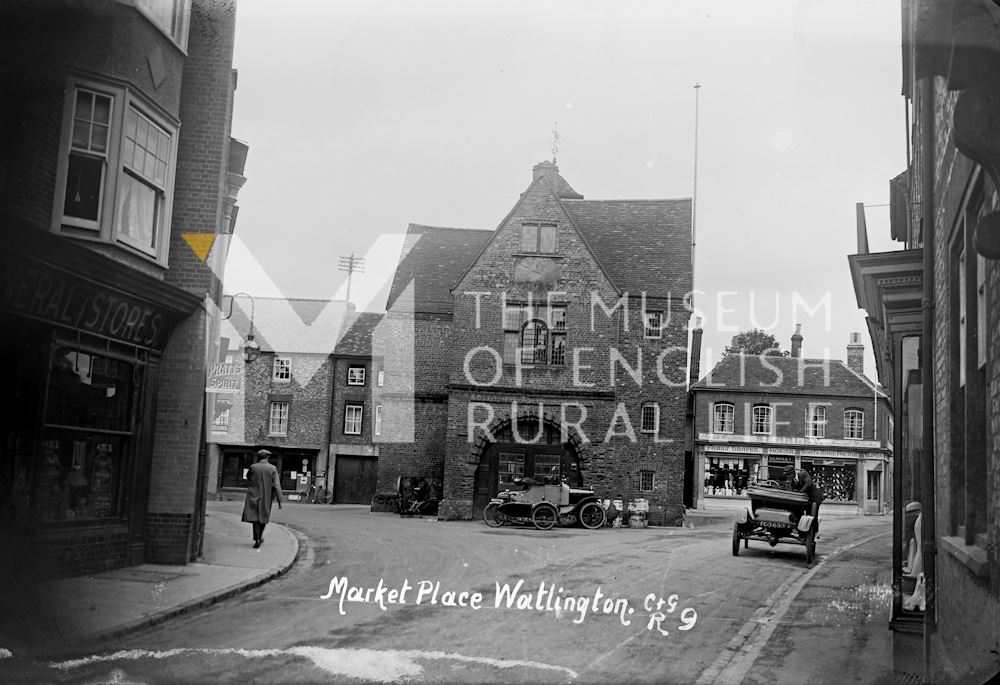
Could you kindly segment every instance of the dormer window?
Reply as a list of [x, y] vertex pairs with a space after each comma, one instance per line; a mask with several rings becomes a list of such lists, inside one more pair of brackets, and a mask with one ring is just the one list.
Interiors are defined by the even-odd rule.
[[523, 222], [521, 232], [521, 252], [528, 253], [553, 254], [558, 250], [557, 225], [552, 222]]

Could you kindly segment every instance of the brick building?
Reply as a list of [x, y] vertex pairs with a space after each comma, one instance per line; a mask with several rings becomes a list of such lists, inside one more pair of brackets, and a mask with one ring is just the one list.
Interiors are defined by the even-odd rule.
[[722, 507], [747, 501], [746, 488], [753, 481], [779, 477], [781, 469], [791, 464], [808, 472], [827, 499], [821, 507], [861, 514], [887, 514], [890, 500], [890, 470], [892, 418], [887, 396], [863, 374], [863, 347], [853, 333], [846, 361], [801, 357], [802, 337], [797, 328], [789, 356], [746, 355], [736, 351], [727, 355], [703, 378], [692, 386], [697, 507]]
[[542, 162], [534, 166], [532, 181], [494, 232], [411, 225], [389, 296], [387, 315], [374, 332], [373, 351], [384, 360], [383, 422], [378, 469], [378, 492], [391, 493], [398, 477], [420, 477], [443, 483], [440, 517], [462, 519], [479, 515], [491, 496], [517, 476], [553, 476], [594, 487], [604, 497], [649, 499], [652, 523], [674, 523], [682, 518], [689, 313], [684, 300], [691, 289], [691, 200], [587, 200], [567, 183], [554, 163]]
[[938, 682], [984, 682], [1000, 670], [1000, 422], [1000, 199], [1000, 150], [996, 143], [1000, 114], [1000, 10], [996, 3], [966, 0], [908, 0], [903, 3], [903, 94], [906, 102], [909, 155], [903, 173], [891, 181], [891, 234], [902, 250], [869, 254], [865, 232], [859, 229], [858, 253], [849, 258], [859, 305], [867, 314], [880, 377], [894, 398], [897, 451], [891, 628], [896, 670]]
[[0, 7], [0, 50], [3, 54], [0, 177], [0, 248], [3, 393], [9, 408], [0, 420], [0, 529], [15, 537], [4, 541], [4, 558], [38, 574], [79, 574], [144, 562], [184, 564], [198, 555], [204, 514], [199, 480], [205, 475], [204, 382], [215, 304], [222, 293], [211, 245], [231, 230], [247, 147], [229, 138], [236, 76], [232, 68], [235, 4], [230, 1], [184, 0], [144, 3], [83, 0], [79, 2], [9, 2]]
[[377, 473], [382, 421], [381, 392], [385, 384], [385, 373], [381, 358], [372, 354], [372, 335], [383, 319], [383, 314], [366, 312], [360, 313], [351, 312], [344, 324], [345, 331], [336, 346], [332, 360], [332, 401], [329, 429], [329, 452], [330, 456], [329, 477], [330, 489], [335, 503], [372, 503], [377, 489]]
[[[330, 422], [334, 376], [333, 354], [346, 312], [344, 301], [238, 296], [225, 296], [221, 334], [226, 355], [220, 362], [233, 364], [232, 374], [241, 381], [232, 392], [208, 393], [213, 418], [210, 435], [210, 472], [213, 476], [208, 486], [209, 494], [225, 499], [242, 499], [245, 492], [245, 472], [257, 459], [254, 453], [266, 447], [272, 454], [271, 461], [277, 468], [283, 492], [294, 499], [313, 485], [326, 487], [326, 474], [329, 468]], [[241, 352], [249, 333], [259, 347], [258, 357], [244, 362]]]

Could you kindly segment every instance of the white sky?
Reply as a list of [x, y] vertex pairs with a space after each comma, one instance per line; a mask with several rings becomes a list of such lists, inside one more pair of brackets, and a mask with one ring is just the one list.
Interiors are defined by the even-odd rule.
[[[366, 274], [355, 277], [351, 296], [361, 307], [377, 311], [384, 302], [375, 295], [393, 269], [408, 222], [494, 230], [531, 181], [531, 166], [552, 156], [553, 128], [558, 128], [558, 166], [568, 182], [588, 199], [645, 199], [691, 197], [694, 177], [695, 82], [700, 83], [695, 288], [704, 292], [695, 303], [706, 314], [702, 373], [737, 331], [756, 325], [772, 331], [786, 350], [796, 322], [803, 324], [804, 356], [844, 358], [850, 332], [859, 331], [867, 349], [866, 373], [875, 374], [863, 312], [857, 309], [846, 256], [856, 252], [855, 203], [887, 204], [889, 183], [906, 165], [904, 102], [900, 94], [900, 9], [898, 0], [649, 0], [351, 0], [238, 0], [235, 66], [239, 71], [232, 135], [250, 144], [236, 233], [226, 270], [227, 291], [286, 297], [343, 298], [345, 274], [337, 269], [338, 256], [368, 254]], [[889, 240], [887, 207], [867, 209], [871, 251], [900, 249]]]

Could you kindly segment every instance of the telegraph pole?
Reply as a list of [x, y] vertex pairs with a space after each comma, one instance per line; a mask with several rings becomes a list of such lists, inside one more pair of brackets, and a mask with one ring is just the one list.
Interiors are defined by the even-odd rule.
[[339, 257], [338, 270], [344, 271], [348, 274], [347, 279], [347, 285], [346, 302], [350, 305], [350, 297], [352, 277], [355, 272], [364, 274], [365, 262], [365, 257], [355, 256], [353, 253], [347, 257], [343, 256]]

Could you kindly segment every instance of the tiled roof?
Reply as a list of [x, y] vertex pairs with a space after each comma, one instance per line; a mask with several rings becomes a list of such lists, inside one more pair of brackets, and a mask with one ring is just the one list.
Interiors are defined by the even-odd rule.
[[357, 314], [350, 314], [345, 324], [346, 331], [336, 346], [335, 355], [345, 355], [370, 356], [372, 351], [371, 337], [375, 328], [383, 318], [383, 314], [377, 313], [362, 312]]
[[[254, 296], [252, 305], [253, 323], [255, 338], [262, 350], [283, 353], [310, 353], [331, 354], [337, 344], [346, 311], [346, 305], [344, 301], [259, 297]], [[229, 349], [239, 348], [249, 328], [251, 308], [250, 300], [244, 297], [237, 297], [233, 304], [231, 317], [221, 323], [221, 336], [230, 338]], [[225, 297], [222, 309], [224, 317], [229, 311], [230, 295]]]
[[693, 389], [716, 391], [729, 390], [763, 393], [807, 395], [872, 397], [877, 390], [868, 378], [852, 371], [842, 360], [750, 355], [730, 353], [715, 366], [710, 373], [694, 384]]
[[[412, 303], [412, 311], [418, 313], [451, 313], [453, 309], [453, 299], [450, 291], [477, 256], [493, 232], [485, 230], [435, 227], [410, 224], [404, 242], [401, 259], [397, 267], [387, 300], [386, 308], [408, 311]], [[407, 296], [408, 288], [412, 284], [411, 294]]]
[[645, 292], [658, 296], [674, 295], [683, 296], [692, 289], [692, 275], [690, 254], [691, 234], [691, 199], [655, 200], [582, 200], [564, 199], [562, 203], [576, 224], [598, 261], [612, 280], [621, 290], [631, 293]]

